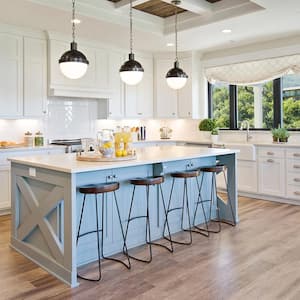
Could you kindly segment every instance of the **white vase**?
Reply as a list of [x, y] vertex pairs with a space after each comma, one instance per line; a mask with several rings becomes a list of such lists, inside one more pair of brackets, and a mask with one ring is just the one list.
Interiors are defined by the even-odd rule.
[[213, 144], [217, 144], [219, 139], [219, 135], [213, 135], [212, 133], [211, 138], [211, 140]]

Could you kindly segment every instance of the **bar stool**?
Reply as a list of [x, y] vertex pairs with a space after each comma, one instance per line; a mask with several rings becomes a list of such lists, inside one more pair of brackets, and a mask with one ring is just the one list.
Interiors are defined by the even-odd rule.
[[[127, 225], [125, 235], [125, 241], [127, 241], [128, 232], [129, 230], [129, 226], [130, 222], [136, 219], [142, 218], [146, 218], [146, 228], [145, 232], [146, 232], [145, 240], [149, 247], [149, 259], [142, 259], [132, 255], [128, 254], [129, 257], [135, 260], [146, 263], [150, 263], [152, 260], [152, 245], [163, 247], [172, 253], [173, 251], [173, 245], [170, 241], [170, 248], [165, 245], [151, 241], [151, 227], [149, 213], [149, 196], [150, 186], [158, 185], [161, 196], [165, 217], [167, 216], [166, 206], [165, 205], [163, 193], [161, 185], [164, 181], [164, 176], [157, 176], [155, 177], [136, 178], [129, 181], [134, 186], [131, 200], [129, 212]], [[134, 202], [135, 191], [137, 186], [146, 186], [146, 215], [140, 215], [132, 217], [132, 210]], [[169, 237], [171, 237], [169, 228], [169, 224], [167, 221], [167, 228]]]
[[[93, 281], [99, 281], [102, 275], [101, 272], [101, 262], [99, 232], [101, 232], [101, 253], [103, 259], [115, 261], [120, 263], [124, 265], [128, 269], [132, 268], [131, 267], [128, 255], [128, 252], [125, 240], [125, 237], [121, 221], [120, 213], [115, 191], [119, 189], [119, 182], [113, 182], [111, 183], [103, 183], [95, 185], [90, 185], [79, 187], [79, 192], [84, 194], [83, 202], [81, 211], [78, 231], [77, 236], [77, 245], [81, 237], [94, 233], [96, 233], [97, 240], [98, 262], [99, 275], [97, 279], [93, 279], [81, 276], [78, 272], [76, 276], [84, 280]], [[104, 233], [104, 209], [105, 193], [113, 192], [114, 199], [117, 212], [122, 235], [123, 239], [123, 251], [127, 258], [128, 264], [127, 264], [121, 260], [114, 258], [105, 256], [103, 247]], [[85, 205], [86, 201], [86, 195], [90, 194], [95, 194], [95, 209], [96, 229], [94, 230], [83, 233], [80, 233]], [[97, 195], [102, 194], [101, 222], [101, 228], [99, 228], [98, 203]]]
[[[232, 204], [229, 198], [227, 179], [225, 174], [226, 166], [220, 164], [218, 165], [203, 167], [199, 170], [202, 174], [200, 186], [199, 191], [199, 202], [197, 200], [195, 212], [194, 210], [193, 226], [199, 233], [206, 232], [209, 236], [209, 233], [219, 233], [221, 230], [221, 222], [232, 226], [236, 225], [234, 213], [233, 209]], [[218, 194], [216, 182], [216, 175], [221, 174], [219, 173], [223, 173], [224, 178], [228, 197], [228, 202], [230, 209], [232, 218], [232, 222], [225, 221], [220, 219], [220, 209], [218, 203]], [[206, 228], [201, 228], [200, 226], [196, 226], [195, 223], [196, 214], [197, 214], [198, 205], [201, 204], [203, 210], [203, 204], [206, 202], [210, 202], [209, 215], [209, 221], [218, 223], [218, 230], [213, 230], [208, 228], [208, 223], [206, 223]], [[211, 190], [211, 195], [210, 199], [203, 199], [201, 193], [203, 185], [204, 177], [204, 173], [212, 173]], [[216, 218], [211, 220], [212, 207], [215, 203], [216, 207]]]
[[[177, 241], [173, 239], [170, 239], [171, 242], [174, 243], [184, 245], [188, 245], [192, 244], [192, 230], [189, 205], [188, 192], [187, 180], [193, 178], [196, 180], [198, 188], [199, 189], [198, 177], [200, 173], [199, 174], [199, 170], [186, 170], [188, 171], [175, 172], [170, 174], [171, 177], [173, 177], [171, 189], [168, 206], [167, 211], [167, 216], [168, 218], [170, 212], [177, 210], [182, 210], [181, 219], [181, 230], [189, 232], [189, 241], [185, 242]], [[177, 179], [183, 179], [183, 187], [184, 185], [183, 191], [182, 206], [178, 207], [175, 207], [171, 208], [172, 202], [172, 197], [175, 181]], [[186, 215], [188, 222], [189, 229], [184, 229], [183, 226], [184, 213], [186, 210]], [[168, 240], [169, 240], [167, 237], [164, 238]], [[199, 199], [197, 199], [197, 202], [199, 202]], [[198, 196], [199, 198], [199, 193]]]

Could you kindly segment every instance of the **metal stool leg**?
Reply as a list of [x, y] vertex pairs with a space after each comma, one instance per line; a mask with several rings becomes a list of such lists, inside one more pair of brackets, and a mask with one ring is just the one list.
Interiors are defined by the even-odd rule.
[[[81, 276], [78, 272], [77, 275], [77, 277], [85, 280], [92, 281], [100, 281], [102, 276], [101, 271], [101, 263], [100, 258], [101, 260], [100, 250], [99, 231], [101, 231], [99, 228], [98, 214], [97, 195], [98, 194], [95, 194], [96, 216], [96, 224], [97, 228], [96, 231], [93, 231], [85, 233], [81, 235], [80, 236], [80, 231], [83, 213], [84, 205], [85, 205], [86, 193], [84, 196], [84, 200], [82, 209], [81, 214], [79, 228], [77, 238], [77, 245], [78, 243], [79, 237], [86, 235], [90, 233], [96, 232], [97, 238], [97, 245], [98, 259], [98, 263], [99, 275], [97, 279], [93, 279]], [[102, 237], [103, 235], [103, 230], [102, 232]]]
[[[203, 184], [204, 174], [202, 174], [200, 185], [199, 184], [198, 178], [196, 176], [196, 180], [198, 189], [198, 196], [194, 213], [193, 222], [193, 228], [196, 229], [191, 231], [208, 237], [209, 237], [209, 231], [208, 224], [204, 207], [204, 202], [201, 195], [201, 189]], [[195, 223], [195, 221], [199, 204], [201, 204], [203, 214], [206, 228], [201, 228], [200, 226], [196, 226]]]
[[[183, 242], [172, 239], [171, 234], [170, 237], [166, 237], [164, 234], [164, 238], [172, 243], [184, 245], [191, 245], [192, 243], [192, 234], [191, 230], [190, 217], [187, 192], [186, 178], [185, 177], [184, 181], [183, 202], [181, 203], [183, 203], [181, 207], [170, 208], [171, 206], [173, 190], [174, 188], [175, 178], [173, 178], [171, 189], [170, 193], [166, 219], [164, 223], [164, 231], [165, 233], [165, 229], [168, 218], [169, 213], [175, 210], [182, 210], [181, 221], [181, 228], [185, 231], [189, 231], [190, 237], [189, 241], [187, 242]], [[189, 227], [189, 229], [183, 229], [183, 219], [185, 202], [186, 202], [188, 219]]]

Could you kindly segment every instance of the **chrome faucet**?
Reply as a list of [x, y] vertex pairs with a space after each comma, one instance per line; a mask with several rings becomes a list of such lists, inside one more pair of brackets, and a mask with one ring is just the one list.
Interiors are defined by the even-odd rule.
[[246, 124], [247, 134], [246, 138], [247, 136], [247, 143], [251, 138], [252, 140], [252, 135], [251, 137], [249, 129], [250, 125], [248, 120], [245, 120], [241, 122], [240, 130], [243, 130], [245, 127]]

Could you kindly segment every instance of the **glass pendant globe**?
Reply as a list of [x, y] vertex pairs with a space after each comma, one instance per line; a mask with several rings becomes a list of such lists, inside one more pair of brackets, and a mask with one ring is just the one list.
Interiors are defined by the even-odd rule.
[[170, 77], [168, 78], [167, 79], [167, 83], [170, 88], [175, 89], [175, 90], [180, 89], [184, 87], [187, 81], [187, 78], [181, 77]]
[[122, 81], [128, 85], [134, 85], [138, 84], [142, 80], [144, 72], [142, 71], [123, 71], [119, 73]]
[[80, 62], [64, 62], [59, 64], [61, 72], [63, 73], [63, 75], [70, 79], [78, 79], [84, 76], [87, 70], [88, 66], [88, 64]]

